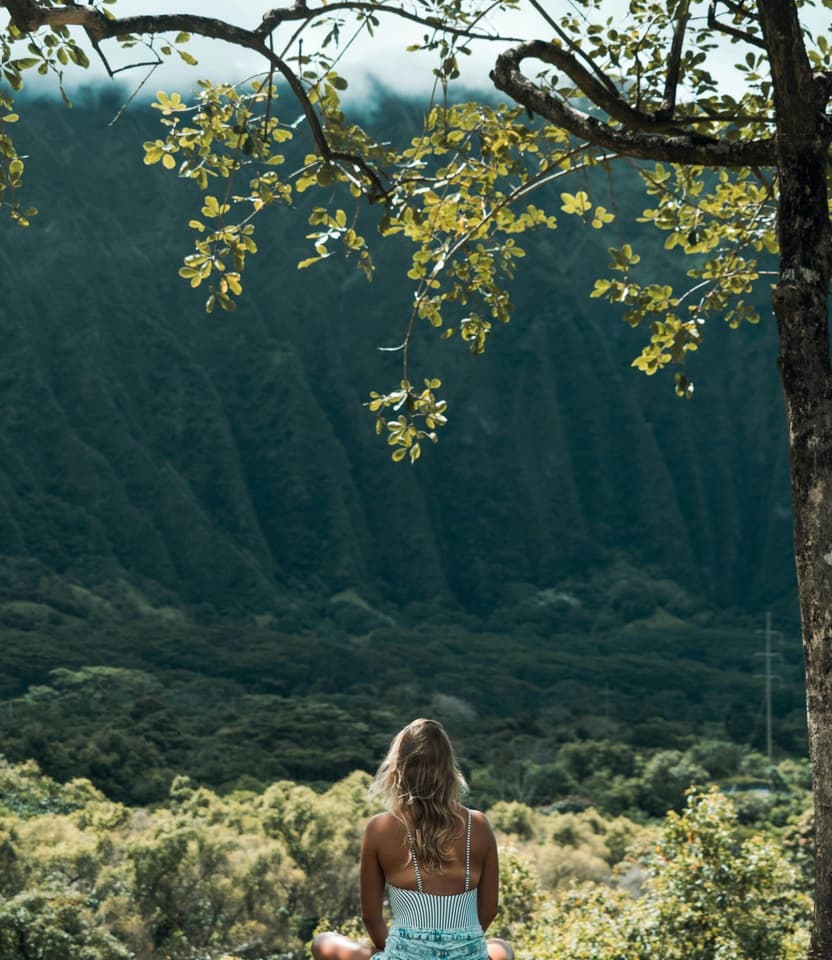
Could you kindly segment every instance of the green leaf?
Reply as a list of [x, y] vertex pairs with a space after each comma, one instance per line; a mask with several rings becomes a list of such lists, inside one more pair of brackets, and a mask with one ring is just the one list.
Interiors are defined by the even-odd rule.
[[69, 56], [76, 65], [82, 68], [89, 68], [89, 60], [83, 49], [75, 45], [69, 46]]
[[211, 218], [216, 218], [225, 213], [230, 209], [229, 204], [220, 204], [216, 197], [207, 194], [204, 199], [204, 204], [201, 211], [204, 216]]
[[592, 205], [586, 192], [580, 190], [577, 194], [561, 193], [560, 196], [563, 203], [561, 209], [568, 214], [582, 215], [591, 209]]

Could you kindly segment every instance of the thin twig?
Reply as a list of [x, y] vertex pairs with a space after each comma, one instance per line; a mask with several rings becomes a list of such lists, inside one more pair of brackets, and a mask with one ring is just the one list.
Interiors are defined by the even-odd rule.
[[[270, 118], [271, 106], [273, 94], [273, 82], [275, 66], [271, 63], [268, 76], [268, 91], [266, 108], [264, 112], [263, 127], [263, 139], [265, 140], [268, 135], [268, 126]], [[269, 38], [269, 49], [273, 54], [273, 45], [271, 35]]]
[[119, 109], [113, 118], [110, 122], [109, 126], [113, 126], [121, 117], [132, 102], [141, 91], [144, 86], [161, 63], [161, 61], [151, 65], [149, 71]]
[[423, 16], [398, 7], [358, 0], [340, 0], [316, 9], [309, 8], [304, 4], [297, 4], [290, 8], [271, 11], [265, 15], [259, 27], [254, 32], [261, 37], [266, 36], [284, 22], [300, 20], [310, 22], [322, 16], [328, 16], [335, 12], [343, 10], [350, 12], [359, 11], [366, 11], [373, 14], [389, 14], [421, 25], [440, 29], [447, 34], [471, 39], [495, 42], [519, 42], [519, 38], [494, 34], [473, 32], [471, 27], [462, 28], [453, 26], [437, 17]]
[[689, 0], [683, 0], [677, 12], [677, 17], [668, 63], [663, 101], [660, 108], [656, 113], [657, 118], [672, 119], [675, 110], [677, 89], [680, 77], [681, 59], [683, 49], [684, 39], [689, 18]]
[[763, 39], [743, 30], [721, 22], [717, 20], [716, 13], [716, 6], [717, 0], [710, 0], [708, 11], [708, 26], [711, 28], [765, 50], [768, 49]]

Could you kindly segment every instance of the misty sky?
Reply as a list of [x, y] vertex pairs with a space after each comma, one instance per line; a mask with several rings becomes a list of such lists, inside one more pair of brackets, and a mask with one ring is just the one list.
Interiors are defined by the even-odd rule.
[[[407, 53], [407, 45], [419, 41], [426, 28], [390, 17], [372, 39], [363, 30], [343, 58], [339, 70], [348, 77], [353, 91], [363, 96], [377, 79], [388, 87], [405, 92], [428, 92], [433, 84], [432, 69], [436, 62], [435, 55]], [[151, 90], [187, 87], [201, 77], [238, 80], [261, 70], [260, 62], [254, 54], [215, 41], [193, 38], [188, 48], [199, 61], [198, 68], [188, 67], [176, 57], [155, 71], [149, 83]], [[227, 0], [182, 0], [172, 3], [149, 3], [145, 0], [119, 0], [111, 9], [119, 16], [152, 12], [189, 12], [231, 20], [238, 25], [251, 28], [259, 23], [262, 13], [278, 3], [231, 3]], [[487, 30], [521, 38], [548, 37], [551, 32], [539, 15], [530, 8], [526, 11], [489, 17], [481, 22]], [[479, 44], [470, 57], [460, 57], [464, 83], [472, 87], [491, 86], [487, 76], [495, 57], [506, 44]], [[147, 67], [120, 74], [121, 83], [138, 84], [147, 72]], [[107, 47], [108, 56], [112, 55], [113, 65], [127, 65], [129, 59], [111, 42]], [[320, 30], [309, 30], [306, 34], [308, 44], [323, 34]], [[95, 64], [95, 76], [104, 76], [103, 68]], [[354, 31], [345, 28], [341, 39], [348, 39]], [[148, 58], [133, 51], [140, 61]]]
[[[431, 70], [435, 63], [434, 55], [405, 53], [406, 46], [420, 39], [426, 29], [395, 18], [384, 24], [373, 40], [362, 33], [350, 47], [338, 68], [348, 77], [354, 94], [365, 95], [377, 81], [389, 88], [410, 93], [430, 91], [433, 81]], [[201, 77], [238, 81], [261, 70], [257, 57], [229, 45], [195, 38], [188, 48], [199, 60], [197, 68], [189, 67], [176, 57], [157, 69], [147, 81], [148, 92], [164, 89], [187, 89]], [[111, 9], [120, 16], [152, 12], [190, 12], [230, 19], [241, 26], [254, 27], [272, 3], [232, 3], [227, 0], [178, 0], [168, 3], [151, 3], [146, 0], [121, 0]], [[515, 37], [548, 39], [552, 32], [540, 15], [527, 5], [519, 12], [495, 14], [481, 22], [489, 31]], [[496, 55], [506, 45], [501, 43], [479, 43], [471, 57], [461, 57], [462, 81], [468, 87], [489, 87], [488, 73]], [[744, 56], [744, 48], [725, 46], [712, 55], [710, 67], [736, 93], [736, 80], [731, 81], [732, 64]], [[148, 59], [136, 49], [125, 55], [112, 40], [105, 49], [113, 65], [124, 66], [131, 55], [140, 60]], [[139, 68], [119, 74], [121, 84], [135, 87], [147, 76], [148, 68]], [[625, 0], [609, 0], [608, 13], [621, 15], [626, 8]], [[543, 0], [556, 16], [564, 11], [564, 3]], [[826, 12], [812, 12], [811, 19], [817, 24], [827, 22]], [[91, 75], [104, 77], [103, 68], [96, 62]], [[314, 43], [319, 31], [309, 29], [307, 44]], [[342, 40], [351, 36], [349, 29], [344, 29]], [[76, 78], [66, 77], [70, 85]], [[82, 82], [90, 79], [89, 71]]]

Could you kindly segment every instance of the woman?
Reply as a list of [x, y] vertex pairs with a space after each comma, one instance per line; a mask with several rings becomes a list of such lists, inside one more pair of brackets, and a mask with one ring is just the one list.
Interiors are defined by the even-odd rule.
[[[497, 913], [499, 871], [495, 837], [484, 814], [463, 808], [460, 799], [466, 784], [457, 766], [452, 745], [440, 723], [418, 718], [398, 733], [378, 771], [372, 788], [386, 799], [389, 810], [370, 819], [363, 835], [360, 867], [362, 917], [373, 946], [362, 944], [334, 932], [317, 935], [311, 947], [315, 960], [367, 960], [375, 954], [377, 960], [513, 960], [513, 950], [506, 941], [485, 938], [484, 933]], [[383, 915], [383, 899], [386, 890], [394, 922], [389, 930]]]

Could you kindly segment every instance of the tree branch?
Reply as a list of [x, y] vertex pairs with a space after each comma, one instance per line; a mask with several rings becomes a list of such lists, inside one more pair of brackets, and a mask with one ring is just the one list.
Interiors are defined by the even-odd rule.
[[[721, 22], [716, 19], [716, 8], [717, 0], [710, 0], [708, 11], [708, 26], [713, 29], [760, 48], [766, 49], [766, 44], [762, 39], [748, 32]], [[736, 5], [722, 0], [726, 5], [736, 13], [738, 13]]]
[[537, 59], [554, 66], [566, 74], [581, 91], [585, 95], [610, 116], [630, 129], [639, 129], [664, 128], [666, 124], [656, 120], [654, 116], [645, 112], [634, 108], [623, 99], [614, 87], [612, 91], [594, 77], [576, 58], [572, 53], [555, 44], [537, 40], [523, 43], [513, 49], [519, 53], [518, 61], [529, 58]]
[[572, 37], [560, 27], [557, 23], [547, 12], [537, 0], [529, 0], [530, 3], [566, 46], [577, 56], [582, 58], [600, 81], [610, 92], [613, 96], [617, 96], [617, 89], [613, 80], [597, 65], [592, 57], [584, 52]]
[[749, 10], [744, 7], [743, 0], [721, 0], [725, 7], [730, 11], [738, 18], [755, 19], [756, 17], [756, 10]]
[[497, 35], [477, 32], [469, 28], [455, 27], [439, 17], [424, 17], [395, 6], [369, 2], [365, 0], [341, 0], [316, 8], [308, 7], [305, 0], [296, 0], [295, 4], [291, 7], [273, 9], [265, 14], [260, 25], [255, 32], [261, 36], [268, 35], [284, 22], [302, 20], [308, 21], [340, 11], [377, 13], [386, 14], [439, 30], [450, 35], [480, 40], [518, 42], [520, 38], [513, 38]]
[[157, 14], [132, 16], [111, 20], [94, 8], [80, 6], [69, 1], [62, 7], [43, 7], [34, 0], [6, 0], [0, 4], [9, 10], [16, 25], [23, 32], [30, 33], [44, 26], [80, 26], [86, 31], [94, 48], [104, 39], [127, 34], [158, 34], [176, 31], [189, 33], [223, 41], [257, 52], [284, 77], [302, 108], [308, 123], [319, 154], [325, 162], [340, 161], [351, 164], [362, 172], [370, 183], [369, 200], [373, 202], [386, 197], [387, 193], [377, 174], [363, 157], [346, 152], [333, 150], [328, 141], [318, 116], [300, 80], [284, 60], [266, 45], [264, 37], [257, 33], [219, 19], [190, 14]]
[[621, 99], [598, 94], [600, 86], [580, 65], [572, 63], [576, 76], [584, 75], [591, 82], [589, 90], [578, 84], [587, 95], [626, 128], [622, 130], [570, 106], [561, 99], [528, 80], [519, 69], [522, 61], [529, 58], [541, 59], [546, 62], [563, 61], [570, 54], [541, 41], [533, 41], [513, 48], [500, 55], [491, 74], [495, 86], [516, 101], [573, 134], [602, 148], [627, 156], [672, 162], [732, 167], [749, 166], [767, 166], [774, 162], [774, 140], [769, 138], [749, 141], [717, 140], [674, 128], [632, 108]]
[[8, 9], [16, 25], [24, 32], [32, 32], [43, 26], [81, 26], [92, 36], [99, 40], [127, 34], [157, 34], [175, 31], [186, 32], [258, 50], [256, 45], [284, 21], [308, 21], [340, 11], [358, 11], [387, 14], [454, 35], [471, 39], [518, 43], [520, 38], [477, 32], [469, 28], [454, 27], [437, 17], [424, 17], [396, 7], [359, 0], [341, 0], [313, 9], [301, 0], [291, 7], [274, 9], [265, 14], [260, 25], [254, 31], [239, 27], [223, 19], [192, 14], [147, 14], [110, 19], [94, 8], [68, 0], [60, 7], [43, 6], [36, 0], [0, 0], [0, 6]]
[[681, 58], [687, 25], [690, 17], [689, 8], [689, 0], [685, 0], [679, 7], [668, 63], [663, 101], [659, 109], [656, 113], [657, 118], [668, 120], [672, 118], [675, 110], [677, 90], [680, 77]]
[[192, 14], [157, 14], [130, 16], [117, 19], [109, 19], [97, 9], [68, 2], [58, 7], [45, 7], [34, 0], [4, 0], [0, 5], [8, 9], [13, 21], [20, 30], [26, 33], [33, 32], [44, 26], [78, 26], [83, 28], [91, 38], [97, 41], [128, 34], [158, 34], [175, 31], [191, 33], [253, 49], [258, 49], [256, 45], [259, 39], [255, 33], [220, 19]]

